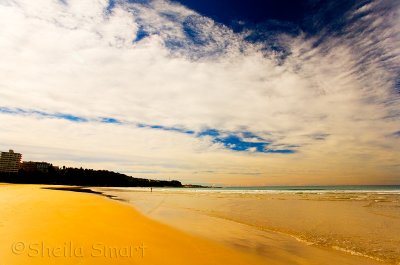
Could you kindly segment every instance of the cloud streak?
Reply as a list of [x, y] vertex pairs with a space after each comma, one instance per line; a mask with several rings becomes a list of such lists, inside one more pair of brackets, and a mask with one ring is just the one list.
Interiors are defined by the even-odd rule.
[[266, 140], [250, 132], [224, 132], [213, 129], [209, 129], [196, 133], [195, 131], [176, 127], [168, 127], [160, 125], [156, 125], [137, 123], [130, 121], [124, 121], [108, 117], [98, 117], [92, 118], [76, 116], [71, 114], [61, 113], [48, 113], [41, 111], [20, 109], [20, 108], [13, 109], [4, 107], [0, 107], [0, 113], [13, 115], [32, 116], [38, 118], [59, 119], [79, 123], [85, 122], [100, 123], [129, 126], [133, 126], [137, 128], [143, 128], [171, 132], [175, 132], [195, 136], [201, 138], [207, 136], [209, 137], [212, 143], [222, 144], [222, 146], [230, 150], [237, 151], [257, 152], [264, 153], [273, 153], [290, 154], [296, 152], [291, 149], [273, 149], [266, 147], [272, 143], [270, 142], [266, 142]]

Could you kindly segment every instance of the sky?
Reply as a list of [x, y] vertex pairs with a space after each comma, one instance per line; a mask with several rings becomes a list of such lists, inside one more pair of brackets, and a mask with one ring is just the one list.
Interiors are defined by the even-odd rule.
[[46, 161], [59, 165], [111, 170], [138, 177], [179, 180], [185, 183], [234, 186], [289, 185], [400, 184], [400, 1], [309, 0], [305, 1], [271, 0], [179, 0], [0, 0], [0, 151], [12, 149], [23, 154], [24, 161]]

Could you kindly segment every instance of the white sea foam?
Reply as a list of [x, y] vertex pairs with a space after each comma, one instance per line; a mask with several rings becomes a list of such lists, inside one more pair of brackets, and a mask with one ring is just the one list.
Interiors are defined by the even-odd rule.
[[[378, 189], [374, 186], [370, 188], [358, 189], [351, 188], [347, 189], [343, 188], [337, 189], [328, 187], [320, 188], [314, 188], [307, 189], [307, 187], [302, 187], [296, 188], [290, 187], [286, 189], [284, 187], [280, 188], [272, 188], [264, 187], [259, 189], [251, 187], [251, 188], [244, 187], [242, 188], [165, 188], [161, 188], [153, 187], [153, 191], [161, 192], [204, 193], [213, 193], [236, 194], [263, 194], [286, 193], [310, 193], [315, 194], [338, 193], [352, 193], [363, 194], [361, 193], [370, 194], [382, 195], [391, 194], [400, 194], [400, 187], [398, 186]], [[124, 191], [150, 191], [150, 187], [117, 187], [112, 189]]]

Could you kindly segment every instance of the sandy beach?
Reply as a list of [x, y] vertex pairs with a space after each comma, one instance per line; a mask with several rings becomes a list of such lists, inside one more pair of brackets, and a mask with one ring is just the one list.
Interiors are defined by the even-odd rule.
[[400, 0], [72, 0], [0, 0], [0, 265], [338, 265], [400, 265]]
[[138, 191], [104, 188], [93, 189], [116, 197], [110, 198], [96, 194], [46, 189], [37, 185], [12, 185], [0, 184], [0, 264], [283, 264], [399, 264], [399, 230], [398, 195], [374, 195], [346, 194], [252, 194], [195, 193], [163, 191]]
[[200, 239], [149, 219], [128, 206], [97, 195], [55, 190], [47, 190], [35, 185], [0, 185], [0, 264], [7, 264], [150, 264], [265, 264], [263, 259], [254, 255], [241, 253], [204, 239]]
[[116, 190], [101, 188], [100, 190], [124, 200], [148, 216], [197, 236], [207, 238], [246, 253], [252, 253], [265, 258], [271, 258], [284, 264], [400, 264], [400, 195], [396, 193], [362, 192], [335, 192], [317, 193], [313, 192], [277, 193], [234, 193], [197, 191], [189, 192], [168, 190], [160, 191], [132, 191], [121, 189]]

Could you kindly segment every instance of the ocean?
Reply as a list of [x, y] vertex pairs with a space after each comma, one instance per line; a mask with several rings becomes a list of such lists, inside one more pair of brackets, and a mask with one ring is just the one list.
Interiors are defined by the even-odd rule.
[[[400, 185], [342, 185], [338, 186], [264, 186], [242, 187], [229, 187], [207, 188], [169, 188], [161, 187], [163, 188], [154, 187], [153, 189], [154, 191], [195, 192], [206, 192], [229, 193], [299, 193], [301, 192], [308, 193], [345, 192], [354, 193], [364, 192], [371, 193], [393, 193], [400, 194]], [[130, 187], [128, 188], [116, 188], [116, 189], [145, 191], [151, 188], [135, 187]]]
[[[320, 249], [329, 250], [330, 255], [340, 252], [366, 259], [363, 264], [374, 264], [367, 261], [376, 261], [385, 264], [400, 264], [399, 236], [400, 232], [400, 185], [353, 185], [351, 186], [273, 186], [251, 187], [195, 188], [154, 188], [152, 193], [149, 188], [95, 188], [99, 191], [130, 204], [144, 215], [188, 233], [218, 241], [226, 246], [257, 253], [267, 258], [272, 256], [271, 251], [284, 248], [286, 254], [309, 258], [308, 254], [315, 258], [320, 257]], [[332, 262], [332, 264], [355, 264], [347, 261]], [[326, 264], [323, 259], [318, 264]], [[311, 255], [309, 251], [319, 252]]]

